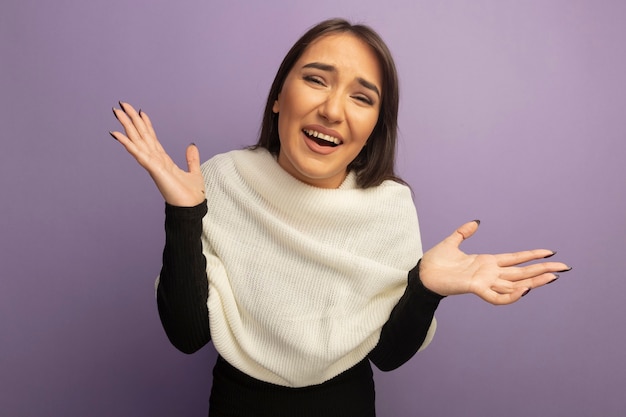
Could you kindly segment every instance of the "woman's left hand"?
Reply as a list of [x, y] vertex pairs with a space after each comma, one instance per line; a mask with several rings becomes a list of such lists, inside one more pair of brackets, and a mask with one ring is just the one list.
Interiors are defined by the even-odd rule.
[[451, 235], [425, 253], [420, 263], [420, 277], [425, 287], [434, 292], [444, 296], [468, 293], [473, 293], [490, 303], [498, 305], [514, 303], [530, 290], [554, 281], [559, 276], [555, 273], [571, 270], [569, 266], [560, 262], [544, 262], [521, 266], [519, 265], [535, 260], [544, 259], [553, 255], [553, 251], [542, 249], [492, 255], [491, 254], [467, 255], [458, 248], [462, 242], [473, 235], [478, 228], [479, 222], [473, 221], [462, 225]]

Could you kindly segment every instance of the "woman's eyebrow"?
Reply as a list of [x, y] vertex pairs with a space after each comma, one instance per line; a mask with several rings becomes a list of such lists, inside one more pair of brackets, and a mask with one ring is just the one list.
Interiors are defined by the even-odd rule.
[[358, 77], [357, 80], [362, 86], [366, 88], [371, 90], [376, 93], [379, 98], [380, 98], [380, 94], [379, 90], [376, 86], [376, 85], [360, 77]]
[[[304, 65], [302, 68], [312, 68], [328, 72], [337, 72], [336, 67], [332, 65], [319, 62], [312, 62]], [[358, 77], [357, 80], [362, 86], [376, 93], [380, 99], [380, 92], [376, 85], [372, 83], [361, 77]]]

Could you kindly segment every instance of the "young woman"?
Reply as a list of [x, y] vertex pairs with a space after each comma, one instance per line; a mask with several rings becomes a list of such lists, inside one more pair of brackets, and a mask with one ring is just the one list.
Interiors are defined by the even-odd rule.
[[178, 169], [160, 145], [147, 114], [123, 102], [114, 112], [126, 132], [111, 133], [152, 177], [166, 202], [166, 241], [157, 295], [160, 317], [169, 339], [180, 350], [191, 354], [212, 340], [219, 354], [215, 367], [210, 404], [210, 416], [374, 416], [375, 412], [371, 362], [384, 371], [398, 368], [431, 341], [436, 325], [433, 315], [442, 297], [472, 292], [492, 304], [514, 303], [532, 289], [553, 281], [569, 267], [559, 262], [542, 262], [524, 266], [520, 264], [554, 255], [549, 249], [494, 255], [466, 255], [458, 246], [476, 231], [479, 221], [467, 222], [439, 244], [422, 255], [418, 223], [409, 188], [394, 173], [399, 88], [394, 63], [386, 45], [372, 29], [334, 18], [312, 27], [288, 52], [276, 75], [267, 100], [260, 137], [256, 146], [215, 156], [201, 166], [196, 145], [187, 147], [187, 170]]

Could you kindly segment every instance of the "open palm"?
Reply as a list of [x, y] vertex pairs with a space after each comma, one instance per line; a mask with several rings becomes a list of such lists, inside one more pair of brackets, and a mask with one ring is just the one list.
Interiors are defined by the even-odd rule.
[[420, 277], [424, 285], [432, 291], [442, 295], [451, 295], [472, 293], [493, 304], [509, 304], [518, 300], [531, 289], [547, 284], [558, 278], [557, 272], [563, 272], [570, 269], [566, 264], [559, 262], [542, 262], [522, 266], [522, 264], [552, 256], [555, 252], [544, 249], [539, 249], [510, 253], [494, 254], [466, 254], [459, 249], [461, 242], [473, 235], [478, 228], [479, 222], [473, 221], [463, 225], [441, 242], [425, 253], [420, 263]]
[[137, 112], [130, 104], [120, 102], [120, 109], [113, 108], [114, 114], [124, 128], [125, 134], [118, 132], [111, 132], [112, 136], [120, 142], [125, 148], [150, 175], [166, 201], [172, 205], [184, 207], [191, 207], [201, 203], [205, 198], [203, 177], [200, 171], [199, 151], [195, 145], [191, 145], [186, 149], [187, 171], [178, 167], [165, 151], [158, 140], [150, 119], [145, 112]]

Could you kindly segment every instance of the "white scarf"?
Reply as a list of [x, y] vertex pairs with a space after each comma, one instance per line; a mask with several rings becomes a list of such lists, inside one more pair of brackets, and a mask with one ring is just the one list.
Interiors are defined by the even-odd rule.
[[216, 156], [202, 165], [209, 211], [203, 220], [203, 246], [209, 282], [208, 306], [211, 335], [216, 349], [229, 363], [252, 377], [282, 386], [299, 387], [322, 383], [348, 369], [363, 359], [377, 344], [381, 329], [406, 288], [408, 271], [415, 266], [422, 254], [417, 217], [409, 188], [392, 181], [367, 189], [358, 188], [354, 174], [350, 173], [338, 189], [316, 188], [300, 182], [281, 168], [271, 154], [264, 149], [234, 151]]

